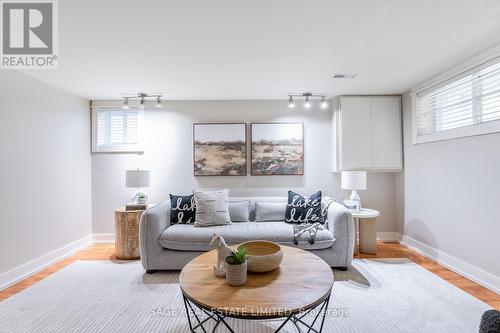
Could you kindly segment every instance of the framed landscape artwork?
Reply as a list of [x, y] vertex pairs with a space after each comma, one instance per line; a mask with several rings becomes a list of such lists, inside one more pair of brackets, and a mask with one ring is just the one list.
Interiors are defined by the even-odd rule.
[[251, 123], [251, 175], [255, 176], [264, 175], [304, 175], [304, 132], [302, 123]]
[[245, 176], [247, 172], [246, 145], [246, 123], [193, 123], [193, 132], [194, 176]]

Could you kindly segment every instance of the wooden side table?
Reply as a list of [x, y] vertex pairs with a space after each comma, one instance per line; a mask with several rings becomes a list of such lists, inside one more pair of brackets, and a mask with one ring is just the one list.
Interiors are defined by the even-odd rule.
[[[376, 219], [380, 214], [378, 210], [362, 208], [361, 210], [357, 211], [351, 211], [353, 218], [355, 218], [356, 237], [356, 241], [354, 255], [360, 252], [364, 253], [373, 254], [377, 253], [376, 243], [377, 239]], [[358, 230], [359, 232], [359, 242], [358, 239]]]
[[[140, 257], [139, 250], [139, 224], [141, 215], [145, 210], [126, 210], [125, 207], [121, 207], [115, 210], [115, 253], [118, 259], [137, 259]], [[155, 206], [157, 204], [148, 204], [148, 208]]]

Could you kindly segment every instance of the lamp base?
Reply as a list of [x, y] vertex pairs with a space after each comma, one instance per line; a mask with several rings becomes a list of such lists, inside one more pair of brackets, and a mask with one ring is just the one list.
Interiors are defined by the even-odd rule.
[[353, 211], [359, 212], [361, 209], [361, 199], [357, 191], [355, 190], [353, 190], [349, 198], [350, 199], [344, 200], [343, 204], [349, 209]]
[[356, 190], [352, 190], [349, 200], [357, 201], [361, 201], [361, 199], [357, 191]]
[[146, 204], [148, 199], [148, 198], [147, 194], [139, 189], [138, 190], [131, 199], [131, 203], [138, 204]]

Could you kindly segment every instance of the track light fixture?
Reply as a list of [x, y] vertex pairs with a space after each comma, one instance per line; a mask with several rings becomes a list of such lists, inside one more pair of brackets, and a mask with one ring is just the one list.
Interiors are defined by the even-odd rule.
[[150, 99], [156, 99], [156, 105], [157, 109], [162, 107], [162, 102], [161, 98], [163, 97], [163, 94], [153, 93], [155, 94], [147, 93], [138, 93], [135, 95], [123, 96], [124, 101], [122, 106], [125, 110], [130, 108], [129, 104], [129, 100], [139, 100], [139, 106], [137, 106], [141, 109], [145, 109], [146, 107], [146, 102]]
[[305, 93], [289, 94], [288, 97], [288, 106], [292, 109], [295, 105], [293, 97], [304, 97], [305, 99], [304, 104], [304, 108], [309, 110], [312, 106], [312, 99], [319, 98], [321, 99], [321, 108], [324, 109], [328, 107], [328, 100], [327, 100], [325, 95], [320, 94], [316, 94], [309, 92], [303, 92]]

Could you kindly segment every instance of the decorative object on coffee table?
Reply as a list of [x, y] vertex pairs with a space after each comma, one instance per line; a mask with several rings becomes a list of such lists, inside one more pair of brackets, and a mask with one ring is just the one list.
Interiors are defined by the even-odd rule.
[[193, 123], [193, 150], [194, 176], [246, 176], [247, 170], [246, 147], [246, 123]]
[[246, 252], [245, 248], [239, 248], [235, 251], [232, 251], [230, 255], [225, 258], [226, 281], [229, 285], [234, 286], [240, 286], [245, 284], [247, 279], [247, 259]]
[[238, 249], [242, 248], [246, 249], [248, 266], [248, 272], [266, 272], [271, 271], [279, 267], [282, 261], [283, 257], [283, 251], [281, 248], [281, 246], [276, 243], [268, 241], [249, 241], [238, 245]]
[[251, 123], [251, 176], [268, 175], [304, 175], [304, 135], [302, 123]]
[[[115, 210], [115, 253], [118, 259], [138, 259], [140, 255], [139, 252], [139, 221], [144, 209], [130, 210], [125, 207], [122, 207]], [[150, 204], [145, 208], [151, 208], [157, 204]]]
[[226, 245], [224, 238], [214, 233], [214, 235], [209, 245], [214, 245], [215, 243], [217, 254], [218, 254], [217, 259], [217, 264], [213, 266], [214, 274], [218, 277], [225, 277], [226, 273], [225, 268], [225, 259], [230, 255], [232, 251], [230, 247]]
[[143, 205], [147, 204], [148, 197], [142, 189], [150, 186], [150, 170], [141, 170], [137, 169], [135, 170], [126, 170], [126, 187], [131, 188], [136, 188], [137, 190], [132, 198], [130, 204], [135, 205]]
[[[217, 257], [216, 250], [207, 252], [191, 260], [181, 271], [179, 281], [184, 300], [190, 331], [195, 332], [202, 327], [208, 320], [214, 320], [217, 326], [223, 324], [229, 331], [234, 332], [226, 321], [226, 317], [260, 320], [283, 318], [283, 322], [275, 332], [280, 331], [288, 322], [306, 329], [314, 328], [313, 332], [321, 332], [322, 330], [334, 280], [333, 272], [326, 262], [314, 254], [297, 248], [282, 246], [284, 254], [283, 260], [279, 268], [266, 273], [248, 273], [247, 280], [245, 286], [235, 287], [229, 286], [225, 281], [214, 276], [212, 266]], [[308, 316], [303, 317], [308, 312], [314, 317], [308, 322]], [[203, 317], [200, 311], [195, 311], [195, 307], [202, 309]]]

